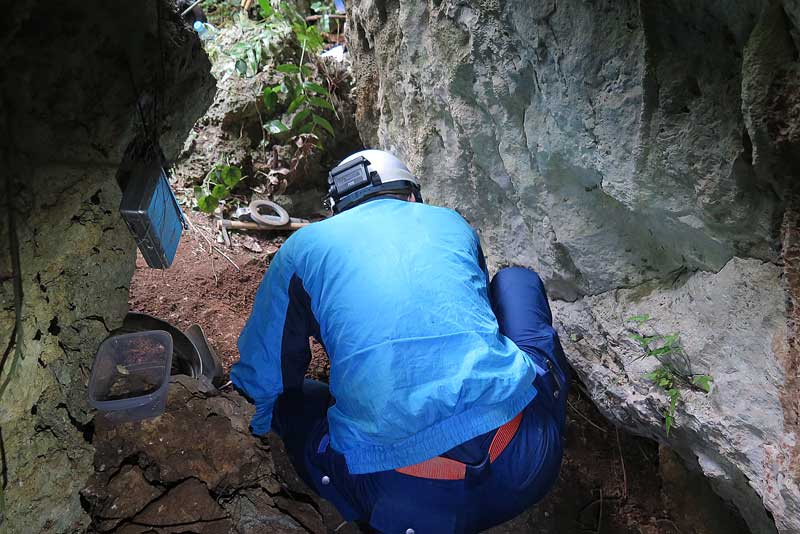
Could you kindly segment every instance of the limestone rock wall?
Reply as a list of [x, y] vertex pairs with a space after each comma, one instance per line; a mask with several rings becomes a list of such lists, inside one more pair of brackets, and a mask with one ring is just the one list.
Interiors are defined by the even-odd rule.
[[[520, 263], [538, 270], [548, 287], [571, 362], [604, 413], [629, 428], [672, 445], [688, 463], [708, 475], [718, 493], [738, 506], [754, 532], [800, 532], [800, 469], [797, 322], [797, 207], [795, 194], [800, 128], [800, 2], [750, 0], [739, 2], [668, 0], [664, 2], [548, 0], [427, 0], [357, 0], [350, 9], [349, 40], [354, 59], [358, 92], [357, 121], [366, 144], [390, 149], [406, 160], [421, 179], [426, 200], [458, 209], [479, 230], [491, 267]], [[644, 376], [655, 364], [641, 359], [625, 319], [639, 312], [654, 317], [647, 327], [663, 333], [678, 332], [695, 371], [713, 374], [716, 387], [710, 396], [685, 391], [673, 431], [667, 437], [662, 418], [667, 400]]]
[[[151, 128], [158, 123], [166, 157], [174, 157], [194, 120], [203, 113], [213, 96], [214, 82], [209, 73], [210, 65], [194, 34], [173, 11], [172, 3], [164, 0], [128, 3], [47, 2], [27, 0], [6, 7], [0, 31], [0, 69], [0, 144], [3, 170], [0, 174], [0, 359], [0, 426], [2, 442], [2, 498], [0, 502], [0, 532], [83, 532], [89, 521], [78, 495], [92, 471], [92, 415], [85, 396], [94, 351], [109, 331], [119, 325], [127, 309], [128, 287], [134, 265], [135, 245], [118, 213], [121, 193], [117, 180], [119, 167], [130, 147], [144, 138], [139, 106]], [[18, 242], [19, 270], [13, 260], [14, 241]], [[22, 293], [14, 290], [18, 278]], [[21, 307], [14, 302], [21, 295]]]

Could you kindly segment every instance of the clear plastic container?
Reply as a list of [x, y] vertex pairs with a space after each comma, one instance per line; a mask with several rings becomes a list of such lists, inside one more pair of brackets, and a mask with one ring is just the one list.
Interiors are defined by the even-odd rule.
[[92, 406], [103, 412], [111, 422], [116, 423], [139, 420], [161, 415], [165, 408], [172, 360], [173, 344], [171, 334], [162, 330], [151, 330], [116, 336], [107, 339], [101, 344], [94, 361], [89, 387], [89, 401]]

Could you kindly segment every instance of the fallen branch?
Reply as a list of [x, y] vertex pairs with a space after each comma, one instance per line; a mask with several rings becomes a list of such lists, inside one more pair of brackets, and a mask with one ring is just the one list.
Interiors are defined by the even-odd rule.
[[311, 224], [310, 222], [291, 222], [288, 224], [277, 226], [269, 226], [251, 222], [233, 221], [223, 219], [219, 221], [220, 226], [228, 229], [241, 230], [273, 231], [292, 230], [297, 230]]
[[572, 404], [568, 399], [567, 402], [569, 407], [573, 409], [576, 413], [588, 423], [595, 428], [603, 433], [607, 433], [607, 430], [602, 428], [592, 421]]
[[230, 263], [238, 272], [240, 269], [236, 263], [226, 254], [220, 249], [217, 247], [212, 245], [213, 250], [214, 250], [224, 257]]
[[197, 0], [193, 3], [181, 13], [181, 16], [185, 16], [201, 2], [203, 0]]
[[331, 14], [327, 15], [314, 15], [305, 17], [306, 22], [313, 22], [321, 20], [326, 17], [330, 19], [334, 19], [345, 20], [347, 15], [339, 14]]

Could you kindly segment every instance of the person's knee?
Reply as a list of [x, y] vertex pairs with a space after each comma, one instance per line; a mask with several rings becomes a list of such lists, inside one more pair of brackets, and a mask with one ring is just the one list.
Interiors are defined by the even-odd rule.
[[496, 295], [503, 294], [508, 292], [515, 293], [521, 288], [528, 288], [542, 295], [546, 295], [544, 284], [536, 271], [527, 267], [512, 266], [514, 267], [505, 267], [496, 272], [490, 284], [492, 293]]
[[544, 285], [539, 275], [533, 270], [529, 268], [520, 266], [511, 266], [500, 269], [492, 278], [491, 285], [500, 288], [512, 285], [524, 284], [525, 286], [532, 287], [544, 292]]

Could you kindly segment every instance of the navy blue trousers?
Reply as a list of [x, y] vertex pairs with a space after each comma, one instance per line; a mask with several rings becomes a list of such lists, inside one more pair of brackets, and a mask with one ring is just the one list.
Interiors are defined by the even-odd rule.
[[360, 475], [349, 474], [344, 457], [329, 446], [327, 412], [331, 399], [327, 385], [307, 379], [302, 388], [284, 392], [276, 404], [272, 426], [283, 440], [291, 460], [301, 478], [321, 496], [334, 504], [346, 520], [367, 522], [378, 531], [389, 534], [404, 534], [411, 528], [415, 534], [457, 534], [479, 532], [513, 518], [543, 497], [557, 479], [562, 456], [562, 438], [569, 381], [568, 368], [558, 337], [553, 330], [551, 313], [542, 282], [535, 272], [523, 268], [513, 267], [500, 270], [490, 283], [490, 299], [502, 333], [513, 341], [541, 367], [551, 371], [536, 379], [537, 395], [525, 409], [519, 430], [507, 447], [492, 464], [488, 460], [488, 449], [495, 431], [477, 437], [442, 455], [468, 464], [466, 479], [455, 481], [424, 479], [389, 471]]

